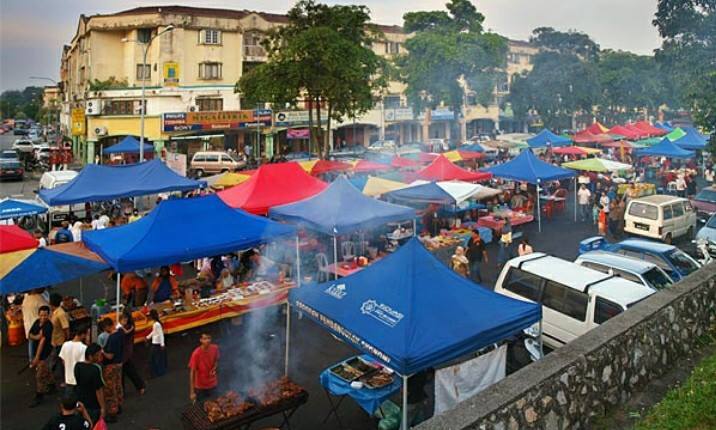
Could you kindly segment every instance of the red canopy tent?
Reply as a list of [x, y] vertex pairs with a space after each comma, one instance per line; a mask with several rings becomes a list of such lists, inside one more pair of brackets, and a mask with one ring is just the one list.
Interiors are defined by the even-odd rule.
[[353, 167], [353, 171], [356, 173], [362, 173], [378, 171], [386, 171], [391, 169], [390, 165], [375, 162], [367, 160], [359, 160]]
[[471, 151], [465, 151], [457, 149], [459, 150], [455, 150], [462, 160], [471, 160], [482, 159], [485, 157], [484, 153], [477, 152]]
[[635, 126], [635, 124], [630, 123], [625, 125], [626, 128], [633, 131], [637, 134], [638, 134], [640, 138], [646, 138], [650, 136], [650, 133], [640, 128]]
[[584, 131], [588, 132], [594, 135], [597, 135], [607, 133], [609, 129], [600, 123], [599, 122], [595, 122], [585, 129]]
[[608, 133], [610, 134], [622, 136], [628, 139], [633, 140], [639, 139], [641, 133], [633, 131], [633, 130], [621, 125], [617, 125], [609, 129]]
[[635, 127], [640, 129], [647, 133], [651, 136], [660, 136], [664, 135], [668, 133], [666, 130], [655, 127], [646, 121], [639, 121], [634, 124]]
[[391, 166], [397, 168], [414, 167], [418, 167], [421, 165], [417, 161], [404, 157], [402, 157], [395, 155], [391, 161]]
[[460, 180], [470, 182], [476, 182], [490, 179], [492, 174], [484, 172], [472, 172], [461, 168], [451, 162], [443, 156], [438, 156], [433, 162], [418, 172], [416, 178], [433, 181], [441, 181]]
[[312, 196], [324, 190], [327, 184], [309, 175], [295, 162], [262, 165], [251, 178], [243, 183], [218, 193], [219, 197], [228, 205], [234, 208], [240, 208], [254, 214], [265, 215], [271, 207], [295, 202]]
[[634, 145], [630, 142], [622, 140], [618, 141], [608, 142], [601, 145], [602, 147], [607, 148], [624, 149], [629, 151], [633, 149]]
[[344, 172], [353, 168], [351, 164], [338, 161], [330, 160], [325, 160], [321, 159], [316, 162], [313, 166], [311, 170], [311, 175], [318, 175], [323, 174], [329, 172]]
[[[554, 154], [565, 155], [578, 155], [576, 156], [588, 155], [593, 152], [588, 151], [583, 148], [575, 146], [571, 146], [567, 147], [559, 147], [552, 150]], [[597, 152], [600, 150], [592, 150]]]
[[35, 248], [38, 246], [38, 242], [30, 233], [15, 225], [0, 225], [0, 253], [10, 252]]

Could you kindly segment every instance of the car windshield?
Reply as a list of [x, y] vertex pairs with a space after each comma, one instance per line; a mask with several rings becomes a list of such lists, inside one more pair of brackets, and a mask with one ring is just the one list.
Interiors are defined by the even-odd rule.
[[701, 201], [705, 201], [711, 203], [716, 203], [716, 190], [708, 189], [703, 189], [693, 198], [696, 200]]
[[658, 217], [658, 209], [656, 206], [639, 202], [633, 202], [629, 208], [629, 215], [633, 216], [647, 219], [652, 220], [656, 220]]
[[667, 256], [674, 266], [683, 274], [687, 275], [695, 271], [699, 268], [698, 264], [690, 257], [682, 251], [677, 249]]
[[643, 277], [648, 284], [653, 288], [657, 290], [660, 290], [665, 288], [672, 284], [672, 281], [660, 270], [656, 266], [650, 270], [644, 273]]
[[707, 227], [716, 229], [716, 215], [715, 215], [710, 218], [709, 219], [706, 225]]

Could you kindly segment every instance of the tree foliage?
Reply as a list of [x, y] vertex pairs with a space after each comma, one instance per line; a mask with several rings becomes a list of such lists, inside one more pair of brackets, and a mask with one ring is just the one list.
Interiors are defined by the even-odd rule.
[[656, 58], [663, 66], [677, 75], [677, 88], [690, 108], [697, 123], [712, 133], [711, 141], [716, 142], [716, 0], [659, 0], [657, 12], [653, 22], [663, 39], [662, 47], [657, 51]]
[[29, 86], [22, 90], [8, 90], [0, 94], [0, 118], [18, 118], [22, 117], [37, 120], [39, 119], [39, 114], [42, 103], [43, 87]]
[[495, 86], [506, 63], [507, 41], [504, 37], [483, 30], [484, 17], [469, 0], [451, 0], [446, 6], [447, 11], [408, 12], [404, 16], [404, 31], [414, 34], [406, 42], [407, 53], [396, 59], [401, 79], [407, 84], [406, 95], [410, 104], [418, 111], [444, 104], [452, 108], [453, 112], [459, 112], [464, 100], [464, 84], [476, 92], [481, 103], [488, 104], [492, 101]]
[[376, 27], [370, 24], [369, 10], [365, 6], [343, 5], [330, 6], [309, 0], [301, 0], [288, 13], [288, 24], [270, 31], [263, 43], [268, 55], [268, 61], [244, 74], [236, 86], [241, 93], [244, 103], [266, 102], [282, 108], [287, 105], [296, 107], [301, 99], [307, 102], [312, 143], [322, 142], [321, 155], [327, 157], [329, 150], [328, 136], [323, 134], [320, 127], [314, 130], [313, 122], [320, 124], [323, 119], [327, 120], [330, 129], [330, 121], [356, 116], [369, 110], [373, 105], [375, 93], [387, 85], [385, 77], [387, 66], [384, 60], [372, 51], [372, 44], [381, 36]]

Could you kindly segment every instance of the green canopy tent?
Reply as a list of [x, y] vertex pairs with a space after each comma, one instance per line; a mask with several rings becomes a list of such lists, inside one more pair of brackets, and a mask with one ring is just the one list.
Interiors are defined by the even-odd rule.
[[587, 171], [603, 173], [608, 172], [623, 171], [633, 169], [632, 165], [601, 158], [588, 158], [586, 159], [563, 163], [562, 167], [580, 171]]

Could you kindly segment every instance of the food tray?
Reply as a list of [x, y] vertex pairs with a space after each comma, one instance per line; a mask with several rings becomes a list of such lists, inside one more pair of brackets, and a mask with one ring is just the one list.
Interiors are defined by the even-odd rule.
[[394, 376], [391, 374], [382, 370], [381, 370], [368, 375], [364, 375], [361, 379], [361, 381], [366, 388], [373, 389], [379, 389], [389, 385], [394, 382]]
[[377, 368], [359, 357], [352, 357], [330, 368], [331, 373], [332, 373], [342, 380], [349, 383], [367, 375], [377, 370]]

